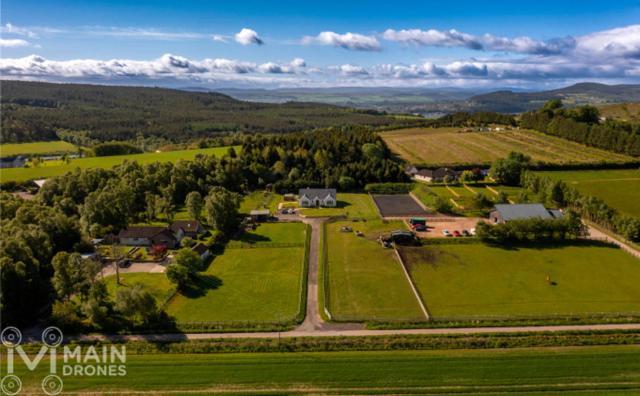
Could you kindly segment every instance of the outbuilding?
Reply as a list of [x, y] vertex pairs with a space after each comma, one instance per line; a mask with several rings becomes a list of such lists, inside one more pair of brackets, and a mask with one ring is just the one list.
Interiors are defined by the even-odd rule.
[[503, 223], [514, 220], [519, 220], [536, 218], [541, 219], [551, 219], [560, 218], [564, 215], [558, 210], [553, 210], [546, 209], [541, 203], [536, 203], [532, 204], [497, 204], [494, 209], [490, 213], [489, 218], [494, 223]]

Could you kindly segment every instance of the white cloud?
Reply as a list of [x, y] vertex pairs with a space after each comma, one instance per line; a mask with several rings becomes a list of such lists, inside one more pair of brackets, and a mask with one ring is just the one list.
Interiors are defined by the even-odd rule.
[[241, 31], [235, 34], [235, 41], [243, 45], [247, 45], [254, 44], [261, 45], [265, 43], [258, 35], [256, 31], [244, 27]]
[[417, 45], [447, 47], [463, 47], [475, 50], [501, 51], [510, 52], [532, 54], [544, 54], [544, 55], [561, 53], [573, 48], [575, 45], [575, 40], [570, 37], [563, 38], [546, 41], [538, 41], [525, 36], [513, 38], [494, 36], [490, 34], [486, 34], [481, 36], [476, 36], [458, 31], [454, 29], [442, 31], [431, 29], [425, 31], [420, 29], [398, 30], [388, 29], [382, 34], [385, 40]]
[[330, 31], [324, 31], [314, 37], [312, 36], [305, 36], [302, 40], [302, 44], [310, 44], [315, 43], [323, 45], [330, 45], [343, 48], [350, 50], [365, 51], [379, 51], [381, 48], [380, 44], [376, 38], [372, 36], [368, 36], [349, 32], [344, 34], [340, 34]]
[[21, 39], [6, 39], [0, 38], [0, 47], [6, 48], [27, 47], [31, 46], [33, 45], [29, 42], [25, 40]]
[[4, 34], [12, 34], [24, 36], [31, 38], [38, 38], [38, 35], [33, 31], [26, 28], [16, 26], [10, 23], [6, 23], [5, 25], [0, 27], [0, 32]]
[[613, 56], [626, 57], [640, 59], [640, 25], [631, 25], [629, 26], [596, 32], [578, 37], [576, 49], [578, 53], [589, 55]]
[[300, 58], [294, 58], [290, 63], [291, 66], [297, 68], [302, 68], [306, 67], [306, 62], [304, 59]]
[[349, 64], [344, 64], [342, 65], [333, 67], [330, 69], [339, 71], [342, 75], [351, 76], [365, 76], [370, 73], [363, 67], [355, 65]]
[[191, 32], [172, 32], [149, 28], [121, 27], [89, 27], [82, 30], [83, 32], [91, 35], [127, 38], [147, 39], [173, 41], [186, 40], [194, 40], [203, 39], [208, 36], [204, 34]]
[[213, 41], [227, 43], [229, 38], [230, 37], [218, 34], [215, 34], [211, 36], [211, 38]]

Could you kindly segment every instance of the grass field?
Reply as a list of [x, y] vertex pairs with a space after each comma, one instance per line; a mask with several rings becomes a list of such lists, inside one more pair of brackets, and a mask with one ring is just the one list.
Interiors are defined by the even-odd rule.
[[261, 191], [255, 191], [244, 197], [241, 203], [239, 212], [244, 215], [248, 215], [251, 210], [262, 209], [269, 209], [273, 213], [275, 213], [278, 205], [283, 199], [282, 195], [276, 193]]
[[[272, 394], [325, 393], [348, 394], [400, 394], [407, 393], [430, 394], [515, 394], [553, 395], [563, 391], [579, 391], [580, 395], [612, 394], [621, 395], [637, 394], [640, 390], [640, 348], [636, 346], [611, 346], [605, 347], [532, 348], [505, 350], [400, 351], [358, 352], [203, 354], [148, 354], [127, 356], [126, 367], [127, 375], [118, 377], [102, 376], [63, 376], [65, 392], [93, 393], [100, 392], [155, 392], [165, 394], [224, 392], [246, 394], [259, 392]], [[40, 364], [35, 371], [28, 371], [21, 360], [17, 358], [16, 374], [22, 379], [25, 391], [40, 393], [40, 382], [48, 373], [49, 364]]]
[[358, 193], [337, 193], [337, 208], [314, 208], [300, 209], [298, 213], [310, 217], [325, 217], [346, 215], [350, 218], [360, 218], [373, 219], [379, 217], [374, 204], [371, 198], [368, 194]]
[[114, 299], [118, 287], [129, 287], [135, 284], [141, 284], [154, 296], [158, 304], [163, 304], [173, 291], [174, 287], [169, 281], [164, 273], [120, 273], [121, 286], [117, 286], [115, 274], [104, 278], [109, 293]]
[[[169, 315], [174, 316], [178, 323], [215, 322], [240, 323], [283, 322], [293, 320], [298, 313], [301, 291], [301, 279], [303, 268], [305, 225], [300, 223], [286, 223], [284, 224], [263, 224], [255, 232], [243, 237], [243, 241], [254, 246], [250, 248], [240, 248], [243, 244], [231, 242], [222, 255], [216, 256], [206, 271], [200, 274], [197, 284], [183, 294], [177, 295], [166, 308]], [[298, 243], [297, 247], [273, 247], [285, 243], [291, 244]]]
[[488, 164], [496, 159], [505, 157], [512, 151], [522, 152], [531, 156], [533, 160], [559, 164], [567, 163], [614, 162], [623, 162], [633, 159], [630, 157], [601, 150], [529, 130], [518, 130], [495, 132], [457, 132], [458, 128], [413, 128], [386, 132], [380, 134], [392, 151], [411, 163], [422, 164], [431, 166], [442, 165], [471, 164]]
[[[434, 318], [508, 317], [527, 316], [580, 315], [601, 313], [640, 312], [640, 266], [637, 259], [617, 248], [598, 245], [568, 245], [550, 248], [518, 248], [506, 249], [475, 243], [467, 244], [433, 245], [416, 248], [404, 248], [402, 252], [415, 283], [429, 311]], [[549, 275], [552, 285], [546, 281]]]
[[[100, 157], [90, 157], [78, 159], [73, 159], [70, 163], [66, 164], [61, 161], [46, 161], [38, 167], [28, 168], [18, 168], [0, 169], [0, 182], [15, 181], [23, 181], [27, 180], [45, 178], [62, 175], [77, 168], [85, 169], [88, 168], [111, 168], [121, 163], [125, 160], [132, 161], [136, 161], [141, 164], [167, 161], [172, 162], [176, 162], [181, 159], [190, 160], [201, 154], [221, 156], [227, 152], [228, 147], [217, 147], [204, 149], [172, 151], [157, 153], [148, 153], [131, 155]], [[239, 146], [235, 146], [236, 150], [239, 150]]]
[[591, 195], [600, 198], [621, 212], [640, 217], [640, 170], [636, 169], [622, 169], [620, 170], [593, 170], [571, 171], [559, 171], [539, 172], [539, 174], [567, 182], [571, 186], [586, 195]]
[[0, 157], [5, 157], [18, 155], [33, 154], [41, 155], [45, 154], [68, 153], [74, 153], [78, 151], [78, 148], [72, 144], [65, 141], [52, 141], [48, 142], [23, 143], [7, 144], [0, 144]]
[[600, 113], [603, 117], [616, 119], [626, 121], [636, 122], [640, 121], [640, 103], [619, 103], [617, 104], [612, 104], [604, 105], [599, 107]]
[[[347, 221], [335, 222], [326, 224], [328, 289], [329, 297], [329, 310], [335, 320], [381, 321], [414, 320], [424, 319], [419, 306], [393, 250], [383, 248], [376, 240], [379, 235], [393, 230], [406, 228], [402, 222], [390, 222], [386, 225], [380, 220], [370, 220], [365, 223]], [[339, 231], [342, 226], [349, 226], [364, 233], [364, 237], [358, 237], [353, 232], [347, 233]]]

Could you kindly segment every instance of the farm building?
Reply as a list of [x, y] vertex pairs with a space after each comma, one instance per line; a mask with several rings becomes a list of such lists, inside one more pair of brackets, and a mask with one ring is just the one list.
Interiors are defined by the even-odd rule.
[[460, 172], [453, 169], [447, 168], [439, 168], [434, 170], [428, 169], [422, 169], [418, 171], [414, 175], [415, 180], [430, 182], [442, 182], [447, 177], [454, 179], [458, 179]]
[[168, 227], [150, 226], [133, 226], [121, 230], [118, 236], [119, 243], [123, 245], [134, 246], [140, 246], [163, 245], [169, 248], [175, 248], [181, 238], [178, 238]]
[[307, 188], [299, 190], [299, 205], [302, 207], [336, 207], [337, 203], [336, 194], [336, 189], [316, 189]]
[[558, 210], [551, 210], [547, 209], [541, 204], [498, 204], [490, 213], [489, 217], [493, 223], [504, 223], [512, 220], [533, 219], [531, 218], [547, 219], [562, 218], [562, 213]]
[[252, 221], [257, 222], [263, 222], [268, 221], [269, 217], [270, 217], [270, 213], [269, 209], [262, 209], [258, 210], [251, 210], [250, 213], [250, 217]]
[[26, 163], [26, 158], [22, 156], [17, 156], [15, 157], [8, 157], [0, 158], [0, 168], [17, 168], [24, 167]]
[[173, 222], [170, 228], [173, 233], [177, 235], [181, 234], [192, 238], [197, 238], [199, 234], [205, 233], [206, 231], [197, 220], [178, 220]]

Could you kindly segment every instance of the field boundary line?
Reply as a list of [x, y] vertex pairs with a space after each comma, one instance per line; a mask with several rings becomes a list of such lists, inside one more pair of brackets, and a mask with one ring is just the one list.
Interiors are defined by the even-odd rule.
[[450, 198], [450, 200], [454, 205], [456, 208], [461, 209], [465, 209], [460, 205], [452, 198]]
[[475, 195], [476, 195], [480, 194], [478, 192], [474, 190], [465, 183], [463, 183], [463, 186], [469, 191]]
[[426, 319], [430, 321], [431, 317], [421, 296], [418, 292], [402, 258], [395, 246], [394, 248], [395, 255], [399, 263], [402, 268], [407, 280], [410, 285], [413, 292]]
[[456, 197], [460, 197], [460, 195], [452, 189], [446, 184], [445, 185], [445, 186], [449, 192], [450, 192]]
[[422, 209], [428, 212], [432, 212], [432, 210], [427, 207], [412, 191], [408, 194], [415, 200], [418, 205], [422, 207]]

